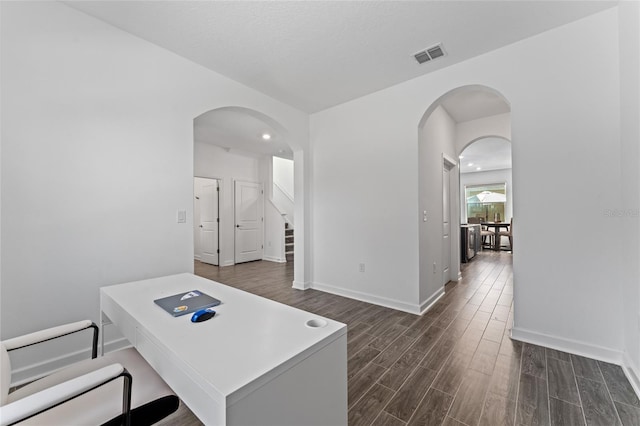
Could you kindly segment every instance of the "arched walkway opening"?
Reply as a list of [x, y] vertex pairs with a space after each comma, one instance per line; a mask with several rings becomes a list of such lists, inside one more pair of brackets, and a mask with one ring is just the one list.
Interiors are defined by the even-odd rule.
[[[463, 166], [460, 157], [463, 151], [474, 142], [490, 138], [509, 141], [511, 137], [510, 103], [496, 90], [482, 85], [470, 85], [456, 88], [444, 94], [429, 106], [420, 120], [418, 128], [418, 160], [419, 250], [419, 302], [423, 312], [444, 294], [444, 286], [447, 282], [459, 280], [461, 276], [460, 268], [461, 258], [460, 225], [468, 219], [462, 212], [466, 208], [461, 170]], [[505, 217], [500, 220], [510, 219]]]
[[[291, 140], [288, 130], [274, 119], [258, 111], [244, 107], [230, 106], [208, 111], [194, 118], [194, 259], [222, 267], [255, 260], [264, 260], [282, 263], [291, 262], [298, 273], [304, 273], [296, 260], [294, 247], [302, 250], [295, 241], [295, 237], [303, 240], [303, 228], [295, 229], [296, 214], [303, 210], [297, 201], [293, 187], [302, 188], [302, 173], [294, 173], [294, 166], [301, 169], [302, 149]], [[294, 229], [298, 235], [291, 237]]]

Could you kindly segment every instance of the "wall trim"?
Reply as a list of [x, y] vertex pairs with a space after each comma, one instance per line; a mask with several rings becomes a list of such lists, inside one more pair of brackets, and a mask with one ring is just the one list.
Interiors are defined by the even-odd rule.
[[577, 341], [539, 333], [520, 328], [514, 327], [511, 333], [512, 339], [555, 349], [568, 353], [582, 356], [614, 364], [621, 366], [635, 393], [640, 399], [640, 380], [638, 367], [634, 364], [627, 352], [622, 352], [599, 346]]
[[307, 281], [303, 282], [294, 280], [292, 283], [292, 288], [298, 289], [301, 290], [306, 290], [312, 288], [313, 288], [311, 282]]
[[[91, 358], [91, 347], [86, 348], [50, 359], [22, 367], [12, 371], [11, 380], [11, 386], [19, 386], [38, 379], [64, 367], [68, 366], [74, 363], [89, 359]], [[105, 353], [131, 346], [130, 342], [123, 337], [106, 343], [104, 349]], [[100, 346], [97, 351], [100, 355]]]
[[573, 354], [619, 365], [623, 364], [623, 352], [600, 346], [578, 341], [536, 332], [514, 326], [511, 332], [512, 339], [550, 348]]
[[444, 296], [445, 292], [444, 286], [439, 289], [430, 297], [424, 302], [420, 304], [420, 311], [419, 315], [423, 315], [425, 313], [438, 301]]
[[633, 388], [639, 399], [640, 397], [640, 378], [638, 375], [639, 371], [637, 366], [632, 360], [628, 352], [625, 351], [623, 357], [623, 362], [622, 367], [625, 374]]
[[421, 310], [419, 305], [415, 305], [400, 301], [383, 297], [376, 296], [369, 294], [337, 287], [319, 282], [313, 282], [311, 288], [333, 294], [385, 307], [406, 312], [417, 315], [421, 315]]
[[263, 256], [262, 260], [267, 261], [278, 263], [286, 263], [286, 259], [273, 256]]

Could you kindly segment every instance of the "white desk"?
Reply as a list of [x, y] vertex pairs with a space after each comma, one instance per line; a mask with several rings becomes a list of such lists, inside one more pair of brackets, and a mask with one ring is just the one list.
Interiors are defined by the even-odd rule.
[[[198, 417], [205, 425], [258, 425], [262, 426], [309, 425], [327, 426], [347, 424], [347, 376], [346, 325], [190, 274], [181, 274], [100, 288], [100, 298], [103, 326], [112, 322]], [[190, 314], [175, 318], [156, 305], [152, 300], [195, 289], [200, 290], [222, 301], [214, 318], [201, 323], [190, 323]], [[306, 324], [311, 319], [326, 325], [314, 328]]]

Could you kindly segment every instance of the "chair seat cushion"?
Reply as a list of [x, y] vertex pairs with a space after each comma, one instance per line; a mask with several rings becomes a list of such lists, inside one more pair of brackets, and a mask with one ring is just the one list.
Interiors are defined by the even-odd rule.
[[[9, 403], [109, 364], [120, 363], [128, 370], [132, 377], [132, 416], [139, 419], [131, 424], [151, 424], [178, 408], [178, 399], [173, 392], [133, 347], [109, 353], [104, 356], [79, 362], [29, 384], [8, 395]], [[45, 412], [24, 421], [20, 425], [100, 425], [119, 417], [122, 413], [123, 379], [120, 378]], [[145, 420], [149, 416], [157, 418]]]

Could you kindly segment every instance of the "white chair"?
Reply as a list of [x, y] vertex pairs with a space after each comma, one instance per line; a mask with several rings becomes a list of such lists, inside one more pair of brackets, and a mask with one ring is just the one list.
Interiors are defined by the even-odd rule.
[[[121, 349], [97, 358], [98, 326], [87, 320], [51, 328], [0, 342], [1, 376], [0, 425], [90, 425], [150, 425], [176, 411], [180, 400], [134, 348]], [[11, 371], [9, 352], [89, 329], [93, 329], [92, 359], [81, 361], [21, 387], [10, 393]]]

